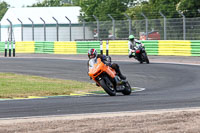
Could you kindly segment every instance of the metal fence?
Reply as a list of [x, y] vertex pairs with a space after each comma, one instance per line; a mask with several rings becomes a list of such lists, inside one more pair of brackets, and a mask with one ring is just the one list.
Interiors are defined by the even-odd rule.
[[[13, 37], [17, 41], [63, 41], [86, 40], [96, 40], [111, 39], [115, 40], [120, 39], [127, 39], [130, 33], [131, 34], [135, 35], [137, 39], [144, 40], [200, 40], [200, 18], [184, 18], [186, 17], [178, 18], [166, 18], [165, 17], [158, 19], [148, 19], [148, 18], [141, 20], [129, 20], [131, 19], [123, 20], [117, 20], [111, 19], [111, 21], [100, 21], [88, 22], [81, 22], [77, 24], [68, 24], [33, 24], [15, 25], [15, 24], [7, 26], [1, 26], [1, 39], [2, 41], [9, 37], [8, 31], [13, 31]], [[7, 30], [12, 26], [13, 30]]]

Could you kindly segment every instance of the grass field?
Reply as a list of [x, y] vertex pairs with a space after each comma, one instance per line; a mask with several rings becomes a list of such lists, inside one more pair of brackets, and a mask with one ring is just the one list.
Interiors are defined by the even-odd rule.
[[67, 80], [48, 78], [38, 76], [26, 75], [25, 75], [10, 73], [0, 73], [0, 98], [8, 98], [19, 97], [38, 96], [45, 96], [64, 95], [69, 95], [70, 93], [87, 92], [99, 91], [102, 90], [100, 87], [96, 87], [96, 85], [90, 83], [77, 81]]

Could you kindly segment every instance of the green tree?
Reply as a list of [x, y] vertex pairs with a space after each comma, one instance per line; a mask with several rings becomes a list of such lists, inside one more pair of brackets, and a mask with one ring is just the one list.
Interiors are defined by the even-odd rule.
[[[92, 16], [94, 15], [97, 17], [100, 22], [100, 32], [99, 34], [100, 38], [108, 38], [109, 33], [112, 33], [113, 28], [112, 30], [111, 18], [108, 17], [108, 13], [109, 14], [116, 20], [121, 20], [125, 18], [124, 14], [127, 9], [130, 2], [130, 0], [75, 0], [73, 1], [75, 5], [79, 5], [81, 8], [81, 14], [80, 16], [84, 18], [84, 20], [88, 22], [91, 21], [95, 21], [95, 18]], [[95, 25], [91, 27], [91, 30], [95, 29], [96, 27]], [[121, 31], [120, 29], [116, 29], [115, 28], [116, 32]], [[116, 33], [116, 37], [117, 35], [119, 33]]]
[[2, 18], [10, 6], [10, 5], [3, 1], [3, 2], [0, 3], [0, 10], [1, 8], [0, 13], [0, 19], [2, 19]]
[[123, 13], [128, 9], [128, 6], [129, 0], [78, 0], [80, 1], [76, 2], [81, 8], [82, 16], [84, 16], [87, 21], [94, 21], [94, 18], [91, 16], [93, 15], [97, 16], [100, 21], [104, 21], [109, 19], [107, 15], [110, 14], [118, 19], [123, 19], [124, 17]]
[[180, 1], [177, 6], [177, 10], [181, 11], [186, 17], [200, 17], [200, 2], [197, 0], [180, 0]]
[[140, 14], [142, 11], [147, 16], [150, 18], [159, 18], [161, 17], [159, 13], [160, 10], [166, 17], [170, 18], [174, 18], [181, 17], [178, 12], [179, 11], [183, 13], [186, 17], [199, 17], [200, 15], [200, 2], [197, 0], [150, 0], [148, 1], [144, 1], [138, 4], [136, 4], [131, 7], [127, 10], [127, 13], [134, 19], [140, 19], [142, 18]]
[[[148, 22], [148, 31], [160, 31], [158, 32], [162, 35], [160, 36], [163, 37], [163, 28], [159, 28], [162, 27], [163, 27], [164, 24], [162, 20], [163, 20], [162, 17], [159, 12], [161, 12], [168, 18], [176, 18], [181, 17], [177, 11], [176, 8], [180, 0], [148, 0], [150, 1], [145, 1], [134, 6], [129, 8], [127, 11], [127, 13], [133, 20], [134, 29], [133, 30], [135, 35], [139, 36], [140, 32], [144, 32], [146, 31], [145, 26], [145, 22], [144, 17], [140, 14], [143, 13], [144, 13], [147, 18], [149, 19]], [[174, 30], [174, 28], [170, 28], [172, 29], [166, 29], [169, 30]], [[171, 22], [172, 21], [168, 21], [169, 26]], [[140, 21], [135, 21], [135, 20], [139, 20]], [[181, 30], [180, 33], [182, 32]], [[170, 36], [169, 34], [168, 37]]]
[[176, 9], [177, 5], [178, 4], [180, 0], [150, 0], [148, 1], [149, 2], [145, 1], [139, 4], [134, 6], [135, 7], [130, 7], [127, 11], [127, 13], [132, 17], [130, 18], [137, 19], [143, 19], [142, 15], [141, 17], [141, 12], [143, 12], [148, 18], [152, 18], [152, 19], [156, 18], [160, 18], [161, 17], [159, 13], [160, 11], [167, 17], [171, 18], [178, 17], [179, 15]]
[[80, 6], [80, 4], [82, 0], [72, 0], [73, 5], [78, 6]]
[[[149, 2], [149, 6], [151, 6], [151, 13], [159, 13], [160, 10], [165, 16], [170, 18], [174, 18], [179, 16], [177, 11], [176, 8], [177, 5], [180, 0], [150, 0]], [[159, 18], [161, 16], [159, 15], [155, 18]]]
[[73, 5], [69, 3], [71, 2], [66, 2], [63, 0], [44, 0], [44, 1], [36, 3], [29, 7], [58, 7], [67, 6], [71, 6]]
[[126, 11], [129, 16], [134, 20], [139, 19], [143, 19], [142, 15], [141, 17], [141, 12], [143, 12], [145, 14], [149, 14], [150, 13], [149, 9], [150, 11], [151, 5], [150, 7], [148, 2], [143, 2], [141, 3], [140, 3], [128, 8], [128, 10]]

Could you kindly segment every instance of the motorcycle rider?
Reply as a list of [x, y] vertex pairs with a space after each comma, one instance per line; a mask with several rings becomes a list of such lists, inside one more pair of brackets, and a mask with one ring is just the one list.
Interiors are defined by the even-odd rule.
[[128, 48], [129, 46], [129, 58], [134, 57], [136, 56], [132, 54], [135, 53], [136, 48], [134, 48], [138, 45], [142, 45], [143, 48], [144, 44], [143, 44], [137, 40], [135, 39], [134, 35], [129, 35]]
[[88, 61], [88, 67], [92, 67], [91, 66], [92, 61], [95, 61], [96, 62], [98, 57], [99, 58], [100, 58], [102, 62], [108, 66], [109, 66], [115, 70], [117, 75], [123, 80], [124, 80], [127, 78], [123, 75], [122, 74], [120, 70], [119, 65], [115, 63], [111, 63], [111, 58], [110, 56], [100, 55], [102, 54], [97, 54], [97, 53], [96, 49], [92, 48], [88, 51], [88, 56], [89, 60]]

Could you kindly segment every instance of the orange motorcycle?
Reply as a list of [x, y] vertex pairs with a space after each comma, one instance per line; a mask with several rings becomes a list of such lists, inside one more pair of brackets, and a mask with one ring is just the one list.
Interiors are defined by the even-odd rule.
[[89, 71], [88, 73], [91, 78], [100, 86], [104, 89], [106, 93], [107, 93], [111, 96], [115, 96], [117, 92], [120, 92], [125, 95], [130, 95], [131, 93], [131, 87], [127, 80], [121, 80], [119, 76], [117, 76], [115, 70], [108, 66], [103, 63], [100, 58], [97, 58], [97, 62], [93, 61], [94, 62], [89, 64], [93, 64], [89, 67]]

